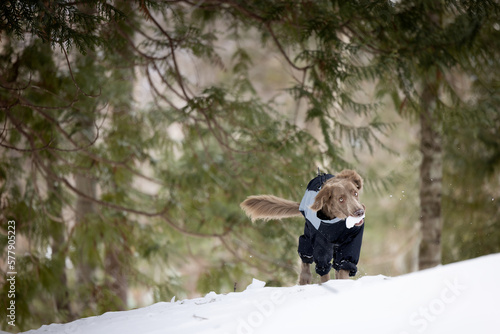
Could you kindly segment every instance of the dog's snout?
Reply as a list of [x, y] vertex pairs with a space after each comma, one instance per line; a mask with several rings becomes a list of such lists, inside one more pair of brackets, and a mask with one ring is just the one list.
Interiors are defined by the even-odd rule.
[[359, 217], [363, 216], [364, 212], [364, 210], [362, 209], [357, 210], [354, 214], [354, 217]]

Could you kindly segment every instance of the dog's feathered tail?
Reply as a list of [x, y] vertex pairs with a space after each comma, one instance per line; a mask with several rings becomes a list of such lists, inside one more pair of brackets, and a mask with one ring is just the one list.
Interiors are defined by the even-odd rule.
[[254, 196], [250, 196], [239, 205], [252, 220], [262, 219], [266, 221], [272, 219], [279, 219], [297, 216], [301, 216], [302, 215], [299, 209], [299, 203], [281, 198], [271, 195], [258, 195]]

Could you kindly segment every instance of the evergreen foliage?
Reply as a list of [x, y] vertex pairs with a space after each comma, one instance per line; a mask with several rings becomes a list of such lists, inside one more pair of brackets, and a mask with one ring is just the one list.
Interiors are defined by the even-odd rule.
[[7, 0], [0, 3], [0, 31], [12, 33], [17, 39], [24, 40], [27, 34], [40, 39], [45, 43], [62, 46], [68, 48], [75, 46], [80, 52], [84, 53], [102, 44], [104, 40], [99, 34], [99, 28], [107, 22], [119, 20], [124, 17], [122, 12], [107, 2], [98, 0], [86, 1], [79, 4], [61, 1]]
[[462, 75], [465, 79], [458, 77], [459, 80], [468, 84], [457, 98], [462, 106], [459, 120], [454, 119], [446, 130], [449, 140], [447, 144], [446, 184], [450, 186], [444, 197], [444, 211], [448, 218], [444, 226], [444, 262], [451, 262], [475, 257], [500, 251], [500, 234], [496, 228], [498, 224], [498, 206], [499, 159], [500, 149], [498, 135], [500, 124], [498, 105], [500, 94], [498, 80], [495, 74], [499, 66], [498, 58], [500, 47], [497, 40], [500, 36], [500, 27], [495, 19], [485, 25], [474, 44], [470, 45], [475, 56], [464, 62]]

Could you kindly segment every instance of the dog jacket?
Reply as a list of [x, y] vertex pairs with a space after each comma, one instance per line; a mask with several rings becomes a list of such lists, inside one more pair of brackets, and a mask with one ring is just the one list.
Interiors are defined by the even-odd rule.
[[348, 270], [350, 276], [354, 276], [357, 271], [357, 265], [359, 258], [361, 247], [364, 225], [347, 228], [345, 219], [334, 218], [330, 219], [324, 215], [321, 211], [316, 212], [309, 208], [314, 202], [315, 198], [325, 181], [335, 176], [328, 174], [320, 174], [308, 183], [304, 196], [300, 204], [299, 209], [305, 218], [305, 223], [304, 234], [299, 237], [298, 253], [304, 263], [316, 262], [316, 272], [321, 276], [325, 275], [330, 272], [332, 265], [335, 270]]

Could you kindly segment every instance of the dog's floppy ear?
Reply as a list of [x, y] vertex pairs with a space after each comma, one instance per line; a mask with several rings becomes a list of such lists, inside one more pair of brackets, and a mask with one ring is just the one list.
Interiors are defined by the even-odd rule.
[[335, 175], [335, 178], [340, 178], [347, 179], [354, 183], [359, 191], [360, 190], [361, 190], [363, 186], [363, 180], [359, 174], [356, 171], [352, 170], [344, 170], [339, 173], [340, 174]]
[[314, 211], [318, 211], [322, 209], [324, 204], [325, 203], [329, 201], [332, 195], [332, 192], [329, 185], [325, 184], [321, 190], [318, 193], [315, 198], [314, 203], [309, 207]]

